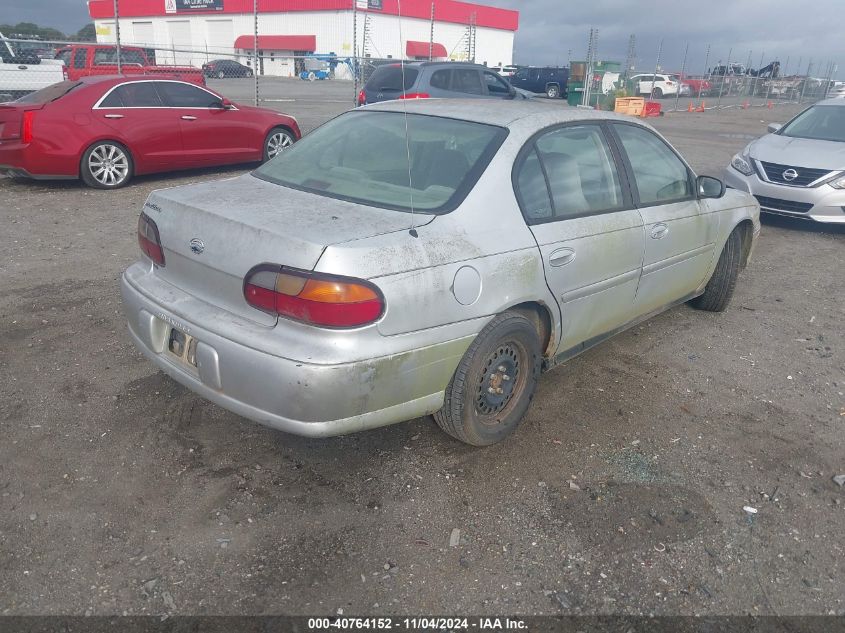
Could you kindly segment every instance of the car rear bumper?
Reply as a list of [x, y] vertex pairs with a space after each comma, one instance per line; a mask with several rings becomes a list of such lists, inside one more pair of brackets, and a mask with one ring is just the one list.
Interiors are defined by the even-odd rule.
[[39, 149], [32, 144], [26, 144], [15, 141], [0, 142], [0, 173], [5, 173], [10, 176], [44, 180], [61, 179], [78, 179], [78, 166], [63, 156], [51, 155], [39, 155]]
[[793, 187], [762, 181], [756, 173], [749, 176], [745, 176], [732, 167], [727, 167], [723, 174], [723, 179], [728, 187], [748, 192], [755, 196], [760, 204], [762, 212], [826, 223], [845, 224], [845, 190], [838, 190], [826, 185], [814, 187]]
[[[285, 358], [234, 340], [222, 330], [249, 327], [262, 330], [263, 337], [271, 336], [273, 329], [244, 321], [236, 316], [210, 306], [216, 328], [205, 328], [172, 308], [189, 303], [178, 298], [179, 290], [163, 281], [149, 282], [150, 275], [139, 274], [136, 264], [122, 276], [121, 289], [131, 337], [143, 354], [172, 378], [207, 399], [239, 415], [270, 427], [295, 434], [312, 437], [334, 436], [382, 426], [433, 413], [442, 407], [446, 385], [473, 337], [465, 337], [382, 357], [343, 363], [321, 364], [318, 358], [297, 359]], [[196, 352], [197, 367], [191, 366], [167, 351], [168, 337], [173, 326], [198, 340]], [[170, 296], [161, 302], [156, 296], [154, 283], [167, 285]]]

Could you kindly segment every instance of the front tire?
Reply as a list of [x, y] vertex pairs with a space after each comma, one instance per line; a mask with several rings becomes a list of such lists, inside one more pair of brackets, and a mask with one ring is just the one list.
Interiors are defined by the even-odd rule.
[[99, 189], [116, 189], [124, 186], [129, 183], [134, 173], [134, 164], [130, 153], [126, 147], [116, 141], [101, 141], [90, 146], [84, 153], [81, 161], [80, 170], [81, 178], [88, 186]]
[[467, 350], [447, 388], [444, 405], [433, 417], [442, 430], [461, 441], [474, 446], [486, 446], [502, 441], [516, 429], [527, 411], [536, 389], [541, 369], [542, 355], [540, 339], [532, 322], [521, 313], [508, 311], [495, 317], [481, 332]]
[[720, 312], [725, 310], [729, 304], [734, 292], [740, 268], [742, 253], [742, 241], [738, 230], [734, 230], [729, 236], [718, 261], [715, 269], [702, 295], [692, 300], [691, 304], [697, 309], [715, 312]]
[[263, 158], [262, 162], [266, 162], [274, 158], [284, 150], [293, 145], [295, 139], [292, 133], [287, 128], [277, 127], [270, 131], [265, 139], [264, 146]]
[[218, 71], [217, 76], [220, 79], [224, 79], [225, 77], [225, 72], [221, 70], [222, 71]]

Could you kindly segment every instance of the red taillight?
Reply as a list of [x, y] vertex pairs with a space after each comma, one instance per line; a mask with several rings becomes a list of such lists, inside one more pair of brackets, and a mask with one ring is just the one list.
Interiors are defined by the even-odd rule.
[[384, 298], [376, 287], [366, 281], [344, 277], [307, 272], [273, 265], [262, 265], [249, 272], [244, 283], [244, 295], [248, 304], [262, 311], [319, 326], [341, 328], [357, 327], [372, 323], [382, 315], [384, 308]]
[[160, 240], [158, 229], [154, 221], [148, 217], [145, 213], [141, 213], [138, 222], [138, 241], [141, 249], [156, 265], [164, 267], [165, 263], [164, 255]]
[[366, 94], [364, 89], [363, 89], [359, 92], [358, 97], [358, 104], [359, 106], [367, 104], [366, 103]]
[[33, 137], [33, 125], [35, 114], [35, 110], [28, 110], [23, 113], [21, 138], [23, 143], [28, 143], [32, 141]]
[[418, 92], [413, 92], [411, 93], [404, 93], [397, 98], [402, 99], [426, 99], [431, 97], [428, 93]]

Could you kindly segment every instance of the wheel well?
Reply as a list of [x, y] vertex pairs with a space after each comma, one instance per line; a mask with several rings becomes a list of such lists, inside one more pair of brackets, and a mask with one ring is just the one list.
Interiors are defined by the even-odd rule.
[[265, 136], [265, 140], [273, 130], [281, 129], [285, 131], [290, 134], [294, 141], [296, 140], [296, 136], [291, 128], [286, 125], [282, 124], [278, 124], [273, 126], [266, 131]]
[[560, 89], [560, 86], [558, 82], [548, 82], [546, 85], [546, 90], [553, 86], [559, 89]]
[[745, 219], [736, 226], [734, 230], [739, 232], [742, 243], [742, 251], [741, 268], [744, 269], [747, 265], [750, 254], [753, 238], [753, 222], [749, 219]]
[[548, 349], [551, 343], [552, 327], [552, 320], [547, 306], [538, 302], [526, 302], [511, 307], [510, 310], [521, 313], [533, 323], [538, 333], [541, 343], [541, 347], [544, 351], [544, 356], [548, 356], [553, 351]]

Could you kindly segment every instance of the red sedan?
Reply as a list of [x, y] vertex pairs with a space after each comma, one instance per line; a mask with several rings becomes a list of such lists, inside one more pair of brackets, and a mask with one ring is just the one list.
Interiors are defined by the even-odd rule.
[[126, 185], [134, 175], [193, 168], [269, 160], [301, 137], [295, 118], [272, 110], [234, 104], [211, 90], [181, 80], [162, 78], [88, 77], [79, 80], [60, 82], [13, 102], [0, 104], [0, 170], [12, 175], [40, 179], [81, 179], [93, 188], [112, 189]]

